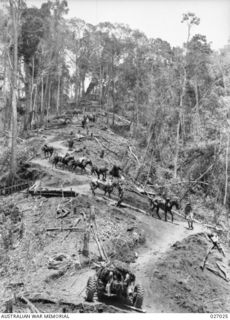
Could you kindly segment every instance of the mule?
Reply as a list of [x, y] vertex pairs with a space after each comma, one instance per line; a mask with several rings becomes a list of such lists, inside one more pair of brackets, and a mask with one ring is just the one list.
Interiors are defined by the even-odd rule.
[[103, 191], [104, 191], [104, 195], [106, 195], [108, 193], [109, 198], [111, 198], [111, 193], [112, 193], [114, 188], [116, 184], [115, 182], [109, 181], [93, 180], [90, 183], [90, 187], [93, 194], [95, 197], [95, 190], [98, 188]]
[[91, 174], [96, 174], [98, 178], [99, 181], [100, 179], [101, 174], [102, 176], [102, 180], [106, 181], [104, 180], [106, 180], [106, 176], [107, 174], [108, 168], [104, 167], [100, 167], [100, 168], [95, 165], [92, 165], [91, 170]]
[[122, 171], [121, 167], [117, 166], [118, 165], [113, 165], [112, 169], [109, 171], [109, 174], [116, 178], [120, 178], [120, 171]]
[[50, 146], [49, 146], [45, 144], [42, 148], [42, 150], [44, 153], [45, 159], [47, 156], [50, 157], [52, 156], [54, 151], [54, 147]]
[[78, 166], [81, 170], [81, 172], [86, 171], [86, 166], [88, 165], [92, 166], [92, 161], [90, 159], [84, 158], [82, 160], [78, 159], [77, 161], [76, 159], [75, 166], [75, 170]]
[[167, 218], [168, 212], [171, 216], [172, 220], [173, 223], [174, 219], [174, 218], [172, 210], [173, 207], [176, 207], [176, 209], [179, 209], [179, 203], [175, 200], [171, 200], [168, 198], [164, 200], [156, 199], [149, 198], [151, 212], [152, 211], [155, 209], [156, 209], [156, 213], [159, 219], [161, 219], [160, 214], [159, 216], [159, 211], [160, 209], [164, 211], [165, 215], [165, 220], [167, 223]]
[[56, 166], [54, 167], [56, 168], [58, 164], [58, 163], [62, 163], [63, 159], [63, 156], [57, 155], [56, 154], [52, 160], [52, 165]]

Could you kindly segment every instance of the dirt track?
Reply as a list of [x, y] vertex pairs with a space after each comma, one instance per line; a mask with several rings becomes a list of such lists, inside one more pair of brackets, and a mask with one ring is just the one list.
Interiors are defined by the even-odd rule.
[[[157, 288], [152, 288], [151, 279], [153, 277], [154, 267], [158, 261], [175, 242], [180, 241], [192, 234], [198, 233], [205, 230], [201, 225], [196, 225], [193, 231], [187, 229], [187, 222], [175, 221], [174, 224], [169, 222], [167, 223], [139, 213], [132, 212], [139, 221], [143, 229], [144, 229], [147, 241], [145, 247], [138, 250], [138, 258], [135, 264], [130, 264], [135, 273], [139, 282], [144, 286], [145, 290], [144, 309], [148, 312], [164, 312], [164, 304], [160, 305], [155, 302], [158, 292]], [[92, 271], [88, 270], [82, 272], [78, 280], [71, 279], [65, 283], [65, 288], [69, 287], [70, 282], [74, 281], [71, 285], [71, 290], [68, 290], [68, 300], [76, 301], [76, 295], [81, 300], [84, 295], [84, 287], [89, 275], [94, 273]], [[89, 177], [86, 175], [77, 175], [74, 173], [53, 168], [52, 170], [59, 174], [64, 175], [69, 181], [76, 180], [82, 185], [72, 185], [73, 190], [81, 194], [90, 194], [89, 183]], [[55, 147], [61, 154], [65, 154], [69, 150], [63, 145], [63, 141], [57, 141], [48, 142], [54, 139], [53, 135], [47, 139], [46, 143]], [[51, 164], [47, 160], [38, 158], [33, 160], [32, 162], [47, 168], [51, 168]], [[61, 287], [63, 287], [63, 282], [61, 281]]]
[[137, 276], [139, 280], [143, 285], [145, 289], [145, 294], [144, 307], [147, 312], [164, 312], [165, 310], [164, 302], [162, 300], [162, 305], [156, 304], [156, 299], [158, 295], [158, 288], [152, 286], [152, 279], [157, 261], [164, 256], [167, 251], [175, 242], [180, 241], [192, 234], [196, 234], [205, 230], [205, 228], [200, 225], [196, 225], [193, 231], [187, 229], [187, 223], [178, 221], [175, 221], [173, 225], [171, 222], [166, 223], [157, 219], [150, 217], [144, 216], [146, 217], [137, 217], [141, 220], [146, 233], [146, 237], [147, 241], [144, 250], [140, 250], [139, 256], [136, 262], [133, 267]]
[[[200, 224], [196, 224], [193, 231], [187, 229], [187, 222], [180, 218], [176, 217], [174, 223], [166, 222], [142, 213], [125, 208], [117, 210], [117, 218], [108, 202], [104, 199], [102, 204], [97, 203], [100, 214], [98, 215], [99, 223], [104, 231], [111, 224], [107, 237], [109, 238], [113, 232], [116, 221], [120, 221], [120, 226], [128, 225], [135, 222], [136, 227], [144, 232], [146, 240], [145, 244], [135, 249], [138, 255], [135, 263], [131, 263], [131, 268], [136, 275], [137, 281], [141, 283], [145, 290], [144, 303], [143, 308], [148, 312], [174, 312], [167, 301], [162, 301], [161, 283], [154, 281], [154, 273], [162, 274], [158, 266], [161, 260], [167, 257], [170, 248], [177, 242], [183, 241], [192, 235], [198, 234], [207, 230]], [[63, 234], [56, 234], [49, 237], [44, 250], [36, 254], [34, 261], [36, 265], [36, 270], [31, 277], [31, 286], [28, 285], [28, 291], [35, 291], [37, 295], [46, 296], [55, 301], [63, 300], [72, 303], [79, 303], [84, 302], [84, 290], [88, 277], [96, 272], [87, 266], [68, 272], [54, 281], [50, 281], [49, 276], [53, 274], [47, 271], [47, 258], [61, 250], [70, 254], [76, 252], [76, 241], [81, 241], [75, 235], [71, 234], [65, 243]], [[92, 196], [89, 184], [91, 177], [88, 170], [83, 174], [80, 172], [72, 172], [58, 168], [53, 168], [50, 161], [40, 154], [31, 160], [32, 164], [39, 168], [41, 172], [45, 173], [45, 177], [40, 178], [40, 186], [47, 188], [54, 188], [72, 189], [81, 195], [85, 195], [87, 204], [95, 204], [95, 200]], [[45, 143], [52, 145], [59, 154], [65, 154], [68, 150], [65, 143], [66, 140], [60, 139], [61, 131], [52, 132], [46, 131], [46, 138]], [[40, 220], [41, 228], [49, 224], [58, 223], [54, 216], [51, 214], [57, 202], [54, 198], [44, 209], [48, 212], [41, 213], [44, 218]], [[37, 214], [34, 209], [32, 215], [26, 217], [29, 231], [34, 225], [34, 220], [37, 221]], [[97, 161], [101, 161], [96, 154], [99, 154], [98, 144], [90, 146], [91, 158]], [[128, 234], [125, 226], [122, 231], [119, 226], [116, 237], [120, 234]], [[91, 243], [91, 251], [98, 254], [96, 244]], [[112, 158], [111, 154], [105, 160], [105, 162]], [[97, 191], [97, 195], [102, 195], [101, 191]], [[117, 199], [116, 194], [111, 197]], [[44, 311], [51, 311], [51, 309], [44, 309]], [[122, 141], [125, 145], [125, 140], [123, 137]], [[170, 273], [171, 264], [168, 267]], [[178, 259], [182, 258], [178, 254]], [[66, 132], [65, 128], [62, 133]], [[135, 199], [135, 203], [139, 200]], [[130, 198], [135, 197], [135, 194]]]

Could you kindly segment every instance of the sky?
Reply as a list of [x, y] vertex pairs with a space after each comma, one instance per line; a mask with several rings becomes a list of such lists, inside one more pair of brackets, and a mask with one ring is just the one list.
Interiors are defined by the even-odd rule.
[[[186, 40], [186, 36], [187, 32], [186, 25], [181, 23], [182, 14], [188, 12], [194, 12], [201, 20], [200, 25], [192, 27], [192, 35], [198, 33], [206, 35], [208, 42], [212, 43], [212, 48], [218, 50], [228, 43], [230, 39], [230, 0], [67, 0], [69, 8], [68, 18], [76, 17], [80, 18], [91, 24], [95, 24], [106, 21], [128, 24], [132, 29], [138, 29], [143, 32], [149, 37], [154, 38], [160, 38], [167, 41], [173, 46], [181, 46]], [[36, 0], [27, 0], [27, 4], [32, 4], [39, 7], [41, 3], [46, 1]]]

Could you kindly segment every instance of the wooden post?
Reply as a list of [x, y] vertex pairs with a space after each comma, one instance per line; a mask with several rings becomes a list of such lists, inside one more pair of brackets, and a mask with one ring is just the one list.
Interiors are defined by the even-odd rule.
[[87, 227], [85, 232], [84, 235], [83, 251], [82, 252], [85, 257], [89, 257], [89, 247], [90, 235], [90, 231], [88, 227]]

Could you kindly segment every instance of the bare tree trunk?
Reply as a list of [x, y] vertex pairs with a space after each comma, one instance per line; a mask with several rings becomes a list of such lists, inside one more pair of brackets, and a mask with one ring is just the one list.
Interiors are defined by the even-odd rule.
[[48, 125], [49, 111], [50, 107], [51, 95], [51, 84], [50, 82], [48, 92], [48, 96], [47, 111], [47, 123]]
[[40, 125], [43, 125], [43, 120], [44, 104], [44, 90], [43, 75], [41, 78], [41, 100], [40, 115]]
[[34, 67], [35, 69], [34, 62], [34, 57], [33, 55], [32, 62], [32, 76], [31, 81], [30, 94], [29, 111], [29, 118], [28, 125], [31, 130], [31, 128], [33, 117], [33, 100], [34, 84]]
[[99, 87], [99, 99], [100, 107], [102, 110], [102, 97], [103, 93], [102, 80], [102, 67], [100, 64], [100, 72]]
[[35, 88], [34, 101], [33, 100], [32, 114], [32, 126], [37, 126], [38, 120], [37, 122], [38, 118], [37, 105], [37, 85]]
[[180, 118], [179, 118], [177, 126], [176, 144], [176, 149], [174, 161], [174, 178], [178, 177], [177, 176], [178, 160], [179, 151], [180, 135]]
[[26, 107], [26, 111], [24, 117], [24, 130], [25, 132], [28, 128], [28, 121], [30, 110], [30, 73], [29, 69], [28, 64], [24, 63], [25, 79], [25, 87]]
[[229, 131], [227, 135], [227, 140], [226, 155], [225, 173], [225, 189], [224, 200], [223, 204], [226, 205], [227, 200], [228, 182], [228, 162], [229, 154], [228, 156], [229, 152]]
[[14, 46], [13, 49], [12, 78], [12, 84], [11, 82], [12, 88], [12, 109], [11, 128], [12, 132], [11, 149], [11, 162], [10, 175], [12, 180], [16, 175], [17, 166], [16, 165], [16, 151], [17, 129], [17, 79], [18, 57], [18, 13], [14, 3], [12, 0], [9, 1], [10, 5], [10, 10], [12, 19], [13, 29], [13, 42]]
[[57, 95], [56, 110], [56, 114], [59, 115], [59, 109], [60, 95], [60, 81], [61, 77], [59, 72], [58, 77], [58, 82]]
[[[149, 128], [150, 132], [148, 136], [148, 141], [147, 146], [145, 150], [144, 154], [140, 163], [137, 169], [136, 175], [135, 176], [135, 180], [137, 180], [139, 176], [141, 170], [143, 166], [148, 152], [150, 145], [151, 139], [152, 141], [153, 132], [151, 132], [152, 123], [151, 123]], [[151, 158], [153, 156], [153, 152], [152, 154]]]

